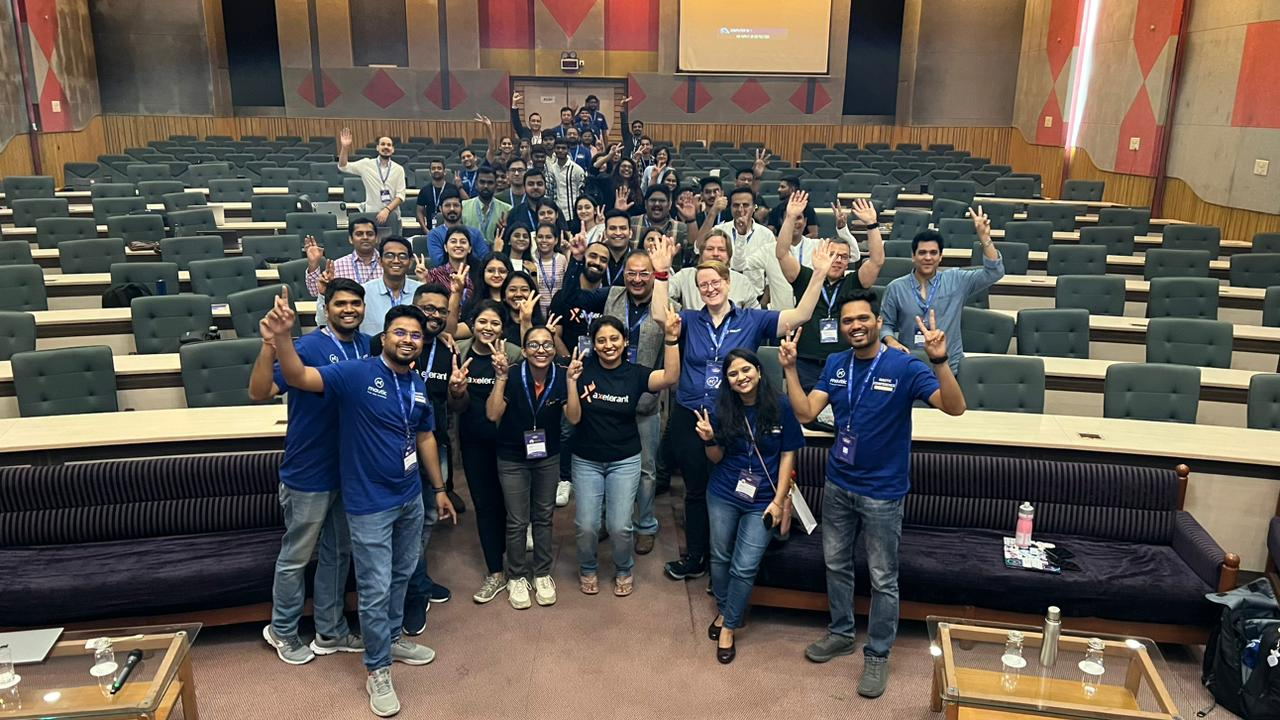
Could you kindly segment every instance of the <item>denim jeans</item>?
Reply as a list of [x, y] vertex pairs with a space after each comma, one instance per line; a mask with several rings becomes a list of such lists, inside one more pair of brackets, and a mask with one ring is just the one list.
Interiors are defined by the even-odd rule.
[[708, 492], [707, 503], [710, 527], [710, 565], [711, 581], [719, 612], [724, 616], [724, 627], [736, 629], [741, 627], [759, 566], [770, 542], [771, 531], [763, 526], [762, 510], [744, 509], [732, 502]]
[[868, 639], [863, 652], [868, 656], [887, 658], [895, 640], [899, 613], [898, 556], [905, 499], [879, 500], [851, 493], [828, 481], [825, 485], [822, 512], [823, 549], [826, 567], [828, 600], [831, 619], [828, 632], [852, 638], [854, 634], [854, 547], [859, 533], [863, 534], [871, 587], [871, 605], [868, 620]]
[[408, 580], [419, 560], [424, 519], [423, 496], [418, 495], [407, 503], [383, 512], [361, 515], [348, 515], [353, 555], [355, 562], [360, 623], [365, 646], [364, 661], [367, 670], [372, 671], [391, 665], [390, 650], [392, 643], [400, 637], [403, 623], [404, 603]]
[[632, 518], [640, 476], [640, 454], [614, 462], [599, 462], [586, 460], [575, 455], [572, 459], [574, 492], [576, 496], [576, 509], [575, 520], [577, 535], [578, 559], [581, 575], [595, 575], [598, 569], [597, 550], [602, 508], [612, 544], [616, 577], [631, 576], [634, 565], [634, 538]]
[[343, 637], [350, 631], [344, 613], [344, 597], [351, 555], [346, 514], [338, 491], [302, 492], [280, 483], [278, 493], [286, 529], [276, 563], [273, 585], [273, 604], [271, 625], [277, 636], [284, 638], [296, 637], [306, 597], [305, 572], [314, 550], [319, 546], [314, 588], [314, 619], [317, 632], [326, 637]]
[[634, 522], [635, 534], [657, 535], [659, 527], [654, 510], [656, 487], [657, 454], [659, 450], [661, 431], [661, 412], [656, 412], [651, 415], [638, 415], [637, 419], [641, 445], [641, 472], [637, 495]]
[[[424, 491], [423, 495], [424, 513], [424, 521], [421, 542], [421, 553], [419, 561], [410, 578], [406, 594], [406, 605], [411, 606], [415, 603], [426, 603], [435, 585], [428, 573], [427, 551], [434, 526], [438, 519], [438, 511], [436, 505], [436, 495], [430, 484], [429, 478], [425, 472], [421, 472]], [[441, 466], [441, 477], [449, 477], [449, 447], [441, 444], [439, 451]]]
[[501, 459], [497, 461], [500, 482], [502, 486], [506, 511], [506, 557], [508, 578], [527, 577], [530, 573], [526, 540], [527, 529], [531, 526], [534, 545], [532, 571], [533, 576], [551, 575], [553, 561], [552, 548], [553, 529], [552, 524], [560, 462], [558, 454], [537, 460], [509, 461]]

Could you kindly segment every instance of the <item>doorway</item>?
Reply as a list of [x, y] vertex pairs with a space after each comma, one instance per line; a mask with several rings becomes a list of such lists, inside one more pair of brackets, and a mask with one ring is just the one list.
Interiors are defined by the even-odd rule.
[[584, 79], [551, 80], [540, 78], [514, 79], [513, 90], [524, 94], [524, 107], [523, 112], [525, 119], [530, 112], [538, 112], [543, 117], [543, 129], [550, 129], [559, 124], [559, 114], [561, 107], [568, 106], [576, 109], [584, 105], [587, 95], [596, 95], [600, 101], [600, 109], [610, 121], [607, 142], [619, 142], [622, 136], [619, 128], [621, 115], [621, 99], [626, 95], [626, 80]]

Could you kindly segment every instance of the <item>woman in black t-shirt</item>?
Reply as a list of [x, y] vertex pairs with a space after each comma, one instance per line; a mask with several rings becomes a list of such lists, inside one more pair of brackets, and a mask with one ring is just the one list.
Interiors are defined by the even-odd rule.
[[680, 321], [673, 307], [665, 323], [664, 369], [656, 371], [627, 361], [628, 332], [621, 320], [607, 315], [593, 320], [589, 328], [593, 351], [585, 362], [576, 349], [568, 370], [566, 416], [575, 427], [573, 443], [572, 474], [577, 505], [575, 518], [581, 592], [592, 595], [598, 593], [597, 548], [602, 508], [612, 543], [615, 568], [614, 595], [629, 596], [633, 590], [634, 542], [632, 516], [640, 478], [641, 449], [635, 408], [645, 392], [656, 392], [676, 384], [679, 378], [679, 353]]

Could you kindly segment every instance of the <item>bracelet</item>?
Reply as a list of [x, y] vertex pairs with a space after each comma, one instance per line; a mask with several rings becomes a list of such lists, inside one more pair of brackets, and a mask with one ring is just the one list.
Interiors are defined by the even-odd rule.
[[666, 271], [656, 271], [653, 275], [654, 280], [667, 281], [669, 278], [669, 273]]
[[446, 493], [447, 491], [446, 487], [442, 486], [438, 487], [433, 487], [434, 492], [437, 493]]
[[937, 358], [929, 357], [929, 362], [935, 365], [939, 365], [947, 363], [949, 358], [946, 356], [942, 356], [941, 358]]
[[679, 339], [673, 340], [668, 340], [664, 339], [664, 344], [667, 346], [675, 346], [679, 345]]
[[877, 230], [880, 225], [877, 221], [865, 226], [864, 230], [868, 232], [873, 230]]
[[713, 439], [711, 440], [704, 440], [704, 447], [714, 447], [719, 444]]

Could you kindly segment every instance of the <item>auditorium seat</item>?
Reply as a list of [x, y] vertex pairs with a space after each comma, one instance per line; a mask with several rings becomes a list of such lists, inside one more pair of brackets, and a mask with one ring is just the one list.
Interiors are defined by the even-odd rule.
[[26, 265], [8, 265], [0, 266], [0, 310], [27, 311], [48, 310], [48, 305], [42, 268], [34, 264]]
[[254, 195], [251, 199], [250, 214], [253, 222], [284, 222], [289, 213], [296, 211], [298, 200], [297, 195], [287, 194], [280, 195]]
[[286, 225], [284, 232], [300, 238], [309, 235], [317, 235], [324, 231], [337, 229], [337, 218], [327, 213], [305, 212], [288, 212], [284, 218]]
[[140, 194], [148, 204], [161, 204], [165, 202], [164, 195], [184, 193], [185, 187], [182, 182], [175, 180], [143, 180], [136, 185]]
[[1116, 363], [1107, 368], [1104, 384], [1104, 417], [1159, 421], [1168, 421], [1195, 424], [1200, 394], [1200, 368], [1179, 365], [1144, 363]]
[[1233, 341], [1233, 327], [1231, 323], [1216, 320], [1166, 317], [1151, 319], [1148, 323], [1146, 335], [1146, 359], [1148, 363], [1176, 364], [1202, 367], [1231, 368]]
[[163, 279], [166, 283], [166, 294], [176, 295], [179, 291], [179, 272], [178, 265], [173, 262], [118, 262], [110, 265], [109, 270], [111, 284], [139, 283], [148, 286], [152, 295], [159, 295], [157, 281]]
[[40, 218], [64, 218], [69, 217], [69, 204], [66, 199], [53, 197], [43, 198], [28, 197], [7, 201], [12, 210], [12, 222], [15, 227], [33, 227]]
[[189, 333], [202, 337], [212, 324], [212, 300], [208, 295], [185, 294], [135, 298], [130, 305], [134, 342], [139, 354], [173, 353], [178, 351], [180, 337]]
[[1178, 250], [1203, 250], [1208, 252], [1211, 258], [1216, 258], [1220, 255], [1221, 237], [1221, 231], [1217, 226], [1199, 225], [1173, 224], [1164, 228], [1162, 244], [1163, 248]]
[[997, 197], [1016, 198], [1033, 198], [1037, 196], [1036, 181], [1029, 177], [998, 177], [994, 183], [994, 192]]
[[226, 303], [227, 294], [239, 291], [253, 289], [258, 286], [255, 270], [256, 261], [250, 257], [224, 257], [216, 259], [192, 260], [188, 265], [192, 290], [196, 293], [211, 296], [216, 303]]
[[935, 200], [944, 199], [959, 202], [968, 207], [973, 204], [976, 186], [972, 181], [952, 179], [950, 180], [939, 180], [933, 183], [931, 190]]
[[323, 162], [312, 162], [309, 179], [322, 180], [330, 187], [340, 187], [342, 183], [343, 173], [337, 167], [336, 163], [329, 161]]
[[913, 261], [909, 258], [887, 257], [874, 284], [887, 286], [889, 282], [898, 277], [908, 275], [912, 273], [914, 269]]
[[1207, 250], [1182, 250], [1162, 248], [1152, 248], [1145, 251], [1144, 264], [1144, 278], [1148, 280], [1161, 277], [1185, 277], [1208, 278], [1211, 256]]
[[1004, 226], [1004, 240], [1027, 244], [1030, 251], [1047, 252], [1053, 244], [1053, 237], [1052, 224], [1045, 221], [1011, 221]]
[[1092, 315], [1123, 316], [1125, 303], [1125, 281], [1123, 277], [1102, 275], [1062, 275], [1057, 278], [1055, 290], [1055, 309], [1081, 308], [1086, 310]]
[[1054, 231], [1067, 232], [1074, 231], [1076, 226], [1076, 216], [1084, 213], [1085, 207], [1080, 205], [1037, 203], [1032, 203], [1027, 206], [1027, 221], [1049, 221], [1053, 226]]
[[1252, 242], [1251, 251], [1261, 253], [1280, 253], [1280, 232], [1272, 233], [1258, 233], [1254, 235]]
[[5, 201], [12, 206], [14, 200], [32, 198], [55, 198], [55, 185], [54, 178], [50, 176], [33, 176], [11, 175], [0, 180], [0, 185], [5, 195]]
[[1126, 226], [1099, 226], [1082, 228], [1079, 232], [1079, 241], [1081, 246], [1100, 246], [1105, 248], [1105, 255], [1132, 256], [1135, 248], [1135, 238], [1133, 228]]
[[912, 258], [911, 245], [911, 240], [888, 240], [883, 243], [886, 258], [892, 257], [895, 258]]
[[127, 243], [132, 242], [158, 242], [166, 236], [166, 230], [163, 218], [158, 214], [143, 213], [145, 214], [131, 214], [117, 215], [108, 217], [106, 223], [109, 236], [121, 238]]
[[258, 268], [265, 268], [268, 260], [279, 262], [296, 259], [302, 256], [301, 242], [297, 236], [287, 235], [255, 235], [240, 237], [243, 255], [253, 258]]
[[232, 179], [236, 177], [230, 166], [224, 162], [210, 162], [190, 165], [183, 179], [188, 187], [211, 187], [211, 181], [218, 179]]
[[253, 338], [199, 342], [182, 346], [179, 350], [182, 383], [188, 407], [240, 406], [255, 404], [248, 396], [249, 377], [255, 361], [261, 349], [261, 342]]
[[927, 229], [930, 222], [930, 212], [923, 209], [900, 209], [895, 213], [889, 240], [911, 240], [919, 233]]
[[1149, 208], [1112, 208], [1100, 208], [1098, 215], [1098, 226], [1133, 226], [1135, 235], [1148, 235], [1151, 215]]
[[966, 357], [961, 361], [958, 379], [968, 410], [1032, 413], [1044, 413], [1045, 377], [1044, 361], [1038, 357], [1005, 356], [1001, 357]]
[[1104, 181], [1072, 179], [1064, 182], [1061, 199], [1073, 201], [1087, 201], [1098, 202], [1102, 200], [1105, 185]]
[[969, 212], [969, 208], [968, 204], [959, 201], [942, 198], [935, 198], [932, 203], [930, 219], [930, 223], [936, 227], [940, 225], [940, 221], [945, 218], [965, 218]]
[[112, 264], [126, 262], [125, 241], [121, 237], [96, 238], [64, 241], [58, 247], [59, 267], [64, 274], [103, 273], [109, 272]]
[[1263, 308], [1263, 319], [1262, 324], [1267, 327], [1280, 327], [1280, 286], [1274, 286], [1266, 289], [1264, 297]]
[[64, 166], [64, 183], [73, 189], [86, 189], [93, 183], [106, 178], [106, 174], [103, 168], [96, 162], [66, 162]]
[[1280, 253], [1253, 253], [1233, 254], [1229, 260], [1229, 281], [1231, 286], [1247, 288], [1264, 288], [1280, 285]]
[[[108, 218], [146, 213], [146, 202], [142, 197], [134, 195], [126, 197], [106, 197], [94, 200], [93, 205], [94, 222], [98, 225], [108, 225]], [[159, 219], [158, 215], [153, 217]]]
[[1015, 319], [1003, 313], [965, 306], [962, 310], [961, 324], [963, 347], [968, 352], [999, 354], [1007, 354], [1015, 329]]
[[190, 262], [200, 260], [218, 259], [226, 257], [222, 238], [215, 236], [179, 236], [160, 240], [160, 247], [161, 256], [164, 260], [176, 263], [180, 270], [188, 270]]
[[136, 184], [144, 181], [168, 180], [172, 178], [169, 165], [158, 163], [135, 163], [126, 166], [126, 177], [129, 182]]
[[99, 183], [94, 185], [90, 190], [91, 203], [96, 205], [98, 200], [106, 198], [125, 198], [137, 196], [137, 188], [135, 184], [130, 182], [113, 182], [111, 183]]
[[[288, 193], [299, 196], [303, 195], [307, 195], [311, 202], [324, 202], [329, 200], [329, 186], [324, 180], [310, 180], [295, 179], [287, 181], [287, 187]], [[355, 180], [359, 181], [358, 176]]]
[[94, 238], [98, 237], [97, 223], [91, 218], [76, 218], [58, 217], [56, 218], [46, 218], [36, 221], [36, 239], [37, 247], [44, 249], [50, 249], [57, 248], [62, 241]]
[[[349, 204], [357, 204], [365, 202], [366, 197], [363, 180], [359, 177], [345, 177], [343, 180], [343, 195], [342, 200]], [[427, 177], [425, 173], [418, 177]]]
[[979, 239], [971, 219], [959, 217], [950, 217], [939, 220], [938, 228], [943, 240], [943, 248], [948, 249], [963, 249], [972, 247]]
[[312, 300], [316, 299], [306, 287], [305, 278], [308, 262], [304, 257], [277, 266], [277, 271], [280, 282], [289, 286], [291, 300]]
[[888, 183], [881, 183], [871, 188], [870, 193], [871, 202], [876, 206], [879, 212], [890, 209], [896, 208], [899, 194], [901, 190], [899, 185]]
[[1218, 316], [1220, 293], [1220, 284], [1216, 279], [1208, 278], [1178, 277], [1157, 277], [1150, 281], [1147, 305], [1147, 318], [1180, 317], [1216, 320]]
[[14, 311], [0, 311], [0, 361], [8, 361], [14, 353], [36, 350], [36, 327], [35, 316], [28, 312]]
[[15, 353], [10, 360], [20, 417], [30, 417], [118, 411], [117, 388], [112, 351], [109, 346], [89, 346]]
[[187, 209], [174, 211], [169, 213], [168, 218], [170, 223], [171, 233], [175, 236], [191, 236], [219, 232], [214, 211], [207, 207], [194, 207]]
[[[1000, 255], [1007, 275], [1027, 275], [1029, 268], [1029, 247], [1025, 242], [995, 241], [993, 243]], [[970, 266], [982, 266], [985, 256], [980, 242], [973, 242]]]
[[253, 185], [249, 180], [240, 178], [215, 178], [208, 181], [209, 196], [207, 201], [216, 203], [239, 202], [250, 202], [254, 196]]
[[1106, 275], [1106, 247], [1085, 245], [1078, 246], [1062, 245], [1052, 245], [1048, 248], [1047, 263], [1047, 274], [1051, 276], [1066, 275]]
[[1247, 427], [1257, 429], [1280, 430], [1280, 374], [1256, 374], [1250, 380], [1247, 401]]
[[162, 196], [162, 201], [165, 206], [166, 212], [170, 213], [195, 207], [207, 206], [208, 202], [206, 195], [204, 193], [195, 191], [180, 191], [167, 193]]
[[30, 265], [34, 263], [30, 244], [23, 240], [0, 240], [0, 266], [9, 265]]
[[[227, 295], [227, 302], [231, 314], [232, 326], [238, 338], [259, 338], [259, 323], [263, 316], [273, 308], [282, 285], [269, 285], [233, 292]], [[301, 335], [301, 325], [299, 319], [296, 315], [292, 333], [295, 338]], [[290, 308], [296, 307], [295, 298], [291, 288], [289, 299]]]

